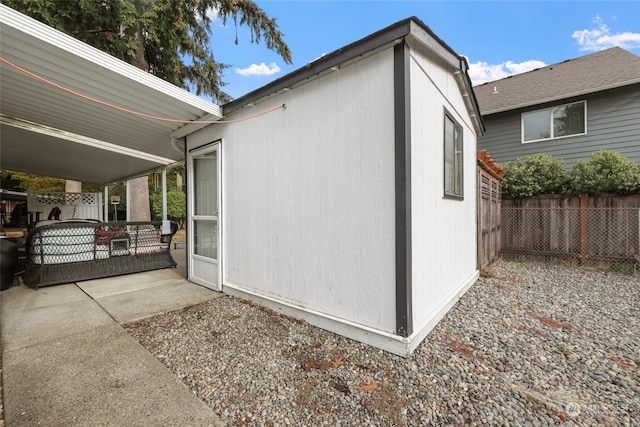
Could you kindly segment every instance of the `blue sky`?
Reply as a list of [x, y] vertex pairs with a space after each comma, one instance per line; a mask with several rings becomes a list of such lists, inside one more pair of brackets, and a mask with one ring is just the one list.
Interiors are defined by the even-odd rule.
[[[470, 74], [474, 84], [495, 80], [516, 73], [582, 56], [613, 46], [620, 46], [640, 56], [640, 1], [377, 1], [355, 0], [332, 1], [274, 0], [254, 0], [268, 15], [276, 19], [285, 41], [292, 51], [293, 65], [286, 64], [276, 53], [269, 51], [264, 43], [252, 44], [249, 30], [229, 23], [224, 27], [219, 19], [213, 22], [212, 46], [216, 60], [232, 65], [225, 73], [224, 80], [229, 84], [223, 89], [232, 96], [237, 98], [307, 64], [323, 54], [329, 53], [407, 17], [417, 16], [439, 37], [459, 54], [466, 56], [470, 66]], [[236, 31], [239, 45], [235, 45]]]

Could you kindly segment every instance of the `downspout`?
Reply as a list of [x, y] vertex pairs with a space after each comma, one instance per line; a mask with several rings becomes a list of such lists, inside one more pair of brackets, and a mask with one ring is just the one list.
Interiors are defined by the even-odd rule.
[[459, 70], [454, 73], [458, 84], [463, 96], [464, 101], [474, 125], [477, 135], [481, 135], [485, 132], [485, 128], [484, 124], [470, 79], [468, 75], [468, 64], [466, 60], [463, 56], [459, 56]]

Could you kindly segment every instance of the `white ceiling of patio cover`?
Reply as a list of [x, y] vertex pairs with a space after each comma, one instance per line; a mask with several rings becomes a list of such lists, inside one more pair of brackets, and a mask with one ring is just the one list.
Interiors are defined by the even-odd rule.
[[[106, 184], [139, 174], [183, 159], [184, 153], [177, 150], [171, 142], [171, 133], [185, 125], [181, 123], [164, 122], [141, 117], [92, 102], [35, 79], [7, 64], [0, 62], [0, 164], [2, 168], [90, 183]], [[78, 93], [125, 109], [159, 117], [183, 120], [220, 120], [222, 108], [19, 13], [0, 4], [0, 57], [39, 76]], [[31, 122], [59, 130], [57, 137], [6, 124], [7, 122]], [[76, 142], [85, 139], [98, 144], [104, 142], [108, 149]], [[65, 132], [80, 137], [70, 140], [61, 137]]]

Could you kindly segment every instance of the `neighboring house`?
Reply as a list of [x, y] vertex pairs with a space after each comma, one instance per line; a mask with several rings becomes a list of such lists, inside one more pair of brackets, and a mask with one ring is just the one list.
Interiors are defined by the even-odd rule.
[[617, 151], [634, 162], [640, 161], [640, 57], [618, 47], [617, 47], [473, 87], [487, 128], [485, 134], [478, 138], [478, 149], [487, 150], [498, 164], [536, 153], [545, 153], [564, 161], [568, 169], [581, 159], [587, 160], [592, 152], [602, 149]]
[[224, 121], [195, 129], [192, 124], [174, 133], [174, 137], [185, 138], [188, 185], [188, 252], [190, 280], [223, 292], [246, 298], [321, 327], [406, 357], [478, 278], [476, 262], [476, 136], [484, 130], [467, 71], [467, 63], [417, 18], [409, 18], [327, 55], [223, 107]]

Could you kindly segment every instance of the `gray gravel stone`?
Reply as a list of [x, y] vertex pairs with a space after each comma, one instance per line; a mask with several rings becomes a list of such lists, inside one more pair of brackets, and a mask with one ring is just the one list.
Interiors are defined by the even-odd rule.
[[126, 326], [130, 332], [230, 426], [324, 426], [410, 426], [451, 425], [566, 426], [640, 425], [640, 281], [635, 277], [587, 269], [500, 261], [472, 287], [409, 358], [404, 359], [336, 335], [235, 298], [222, 298]]

